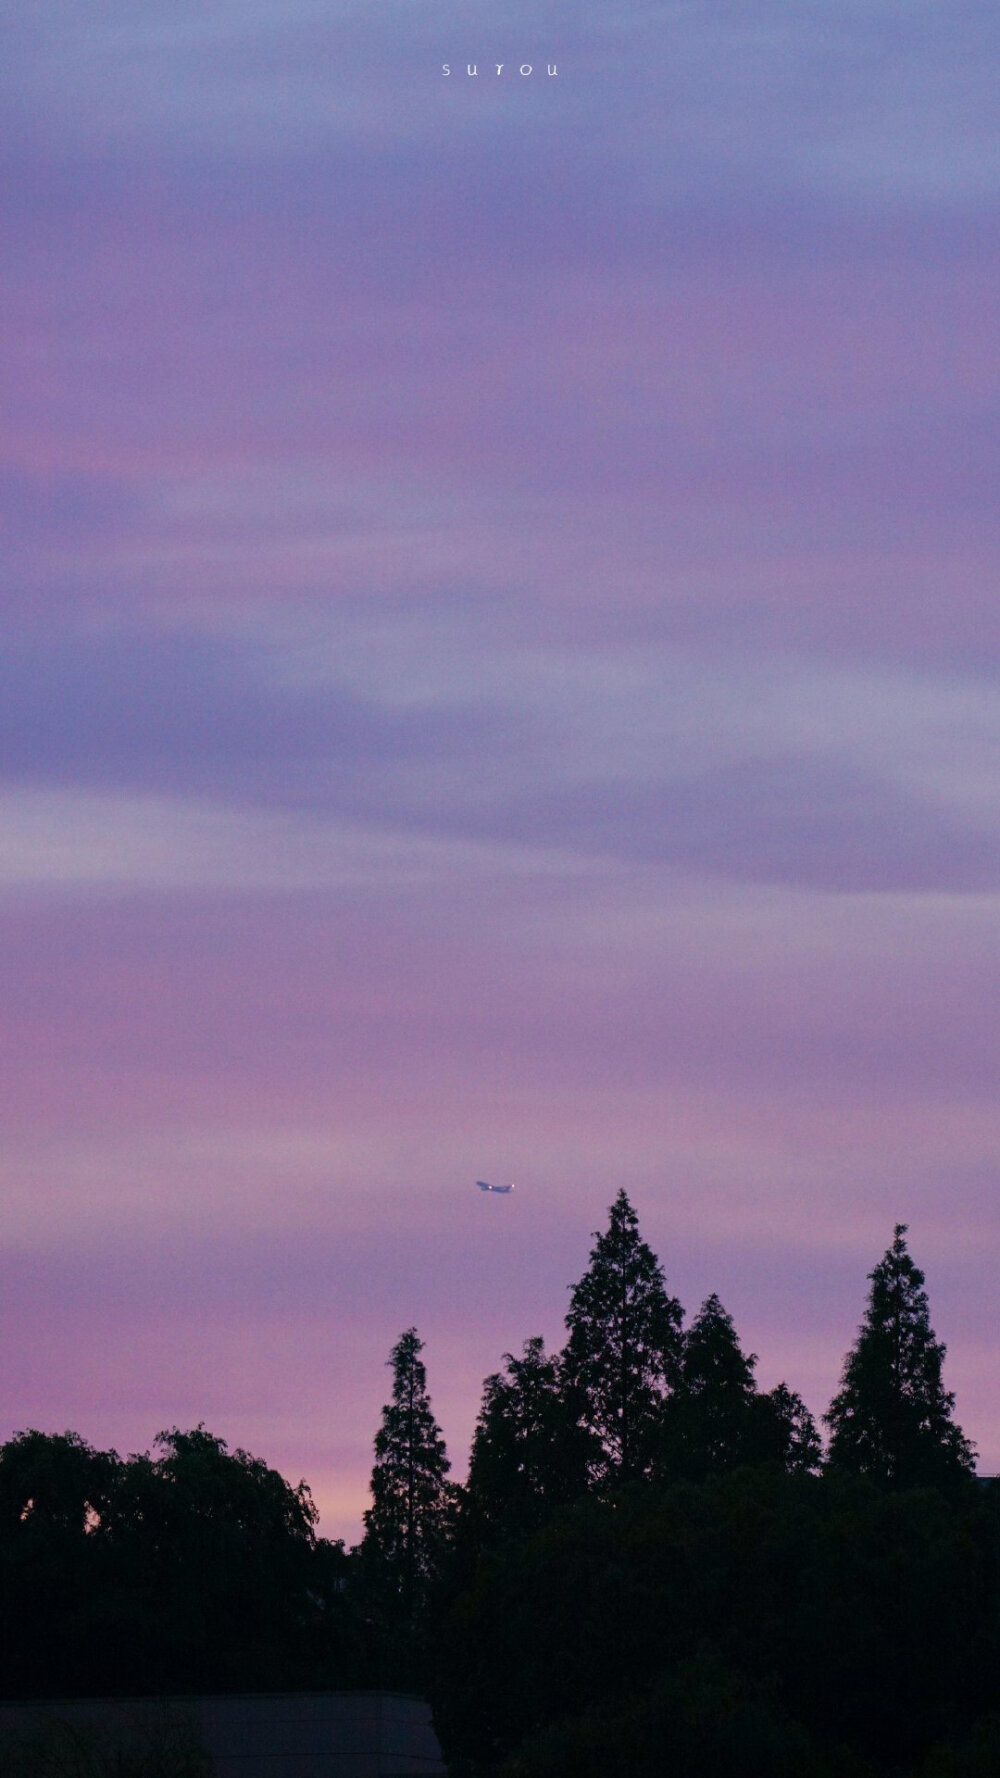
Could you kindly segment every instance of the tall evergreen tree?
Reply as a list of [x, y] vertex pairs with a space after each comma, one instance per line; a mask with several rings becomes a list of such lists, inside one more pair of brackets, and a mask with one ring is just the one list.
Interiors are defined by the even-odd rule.
[[626, 1481], [648, 1473], [656, 1455], [664, 1400], [677, 1381], [680, 1357], [682, 1310], [678, 1301], [667, 1294], [663, 1271], [654, 1253], [639, 1235], [637, 1216], [624, 1190], [620, 1190], [609, 1212], [609, 1226], [604, 1233], [597, 1232], [587, 1271], [573, 1289], [566, 1321], [568, 1336], [563, 1362], [566, 1385], [576, 1403], [578, 1419], [592, 1430], [597, 1442], [591, 1475], [596, 1482]]
[[364, 1514], [365, 1531], [361, 1547], [362, 1566], [384, 1619], [409, 1634], [419, 1625], [442, 1549], [449, 1505], [448, 1462], [444, 1440], [433, 1414], [427, 1390], [426, 1371], [420, 1356], [423, 1346], [413, 1326], [403, 1333], [387, 1360], [393, 1371], [392, 1401], [383, 1408], [382, 1422], [374, 1440], [375, 1460], [371, 1478], [372, 1507]]
[[549, 1509], [573, 1499], [585, 1489], [592, 1438], [576, 1421], [568, 1404], [558, 1357], [546, 1353], [542, 1337], [526, 1340], [521, 1358], [505, 1353], [502, 1370], [485, 1378], [481, 1409], [473, 1440], [465, 1502], [465, 1518], [480, 1537], [529, 1530], [539, 1523]]
[[833, 1467], [867, 1475], [898, 1486], [945, 1482], [973, 1472], [974, 1450], [952, 1418], [955, 1396], [943, 1388], [942, 1369], [946, 1349], [931, 1329], [923, 1273], [914, 1263], [905, 1245], [906, 1225], [896, 1224], [893, 1243], [871, 1274], [867, 1309], [854, 1346], [845, 1361], [841, 1387], [825, 1417], [831, 1429], [829, 1460]]
[[684, 1336], [677, 1387], [664, 1416], [663, 1464], [666, 1475], [677, 1474], [700, 1478], [734, 1466], [748, 1459], [752, 1407], [757, 1393], [754, 1377], [756, 1354], [744, 1354], [732, 1320], [714, 1292], [704, 1303]]

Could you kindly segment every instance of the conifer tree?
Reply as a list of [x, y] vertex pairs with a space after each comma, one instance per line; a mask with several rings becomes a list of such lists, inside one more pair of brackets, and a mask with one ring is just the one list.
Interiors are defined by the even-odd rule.
[[526, 1340], [521, 1358], [505, 1353], [502, 1370], [485, 1378], [481, 1410], [474, 1435], [465, 1498], [466, 1515], [480, 1535], [526, 1530], [538, 1523], [549, 1509], [572, 1500], [585, 1489], [592, 1441], [586, 1430], [576, 1423], [568, 1404], [558, 1357], [546, 1353], [542, 1337]]
[[772, 1391], [757, 1394], [752, 1404], [750, 1434], [746, 1460], [753, 1463], [779, 1463], [788, 1474], [816, 1475], [822, 1465], [822, 1443], [813, 1417], [800, 1395], [781, 1381]]
[[756, 1355], [743, 1353], [733, 1321], [714, 1292], [705, 1301], [683, 1339], [678, 1384], [664, 1419], [663, 1467], [666, 1475], [679, 1473], [699, 1478], [732, 1467], [748, 1459], [751, 1412], [756, 1395], [754, 1375]]
[[361, 1547], [362, 1568], [387, 1620], [411, 1632], [420, 1620], [442, 1549], [449, 1505], [448, 1462], [444, 1440], [431, 1409], [418, 1331], [412, 1326], [401, 1335], [388, 1360], [393, 1372], [392, 1400], [383, 1409], [381, 1425], [374, 1440], [375, 1460], [371, 1478], [372, 1507], [364, 1514], [365, 1531]]
[[778, 1464], [789, 1474], [815, 1474], [821, 1465], [822, 1448], [814, 1420], [802, 1399], [783, 1382], [768, 1392], [759, 1392], [755, 1379], [756, 1355], [744, 1353], [731, 1317], [713, 1292], [684, 1335], [678, 1386], [666, 1407], [659, 1468], [667, 1481], [681, 1476], [699, 1480], [739, 1465]]
[[590, 1473], [597, 1483], [629, 1480], [649, 1472], [657, 1450], [664, 1399], [677, 1381], [680, 1354], [682, 1310], [678, 1301], [667, 1293], [662, 1269], [654, 1253], [639, 1235], [638, 1218], [624, 1190], [620, 1190], [609, 1212], [609, 1226], [604, 1233], [597, 1232], [587, 1271], [573, 1289], [566, 1321], [569, 1335], [563, 1358], [564, 1379], [579, 1422], [589, 1428], [597, 1441]]
[[890, 1484], [904, 1486], [945, 1482], [973, 1472], [973, 1448], [953, 1419], [954, 1395], [943, 1388], [942, 1369], [946, 1349], [931, 1329], [923, 1273], [914, 1263], [905, 1245], [906, 1225], [896, 1224], [893, 1243], [870, 1275], [868, 1307], [855, 1344], [845, 1361], [841, 1387], [825, 1417], [832, 1433], [828, 1457], [832, 1467], [867, 1474]]

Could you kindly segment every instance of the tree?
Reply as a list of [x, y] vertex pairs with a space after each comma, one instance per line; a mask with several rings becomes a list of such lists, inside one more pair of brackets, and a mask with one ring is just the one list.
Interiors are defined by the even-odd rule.
[[75, 1433], [49, 1434], [33, 1429], [18, 1433], [0, 1449], [0, 1527], [9, 1528], [24, 1525], [29, 1532], [81, 1536], [106, 1521], [123, 1469], [116, 1451], [97, 1451]]
[[118, 1660], [125, 1672], [138, 1658], [148, 1670], [159, 1671], [180, 1689], [210, 1687], [257, 1689], [294, 1683], [303, 1670], [315, 1672], [336, 1644], [343, 1611], [329, 1584], [326, 1559], [315, 1535], [316, 1511], [306, 1484], [291, 1485], [281, 1474], [242, 1448], [229, 1451], [226, 1441], [200, 1425], [190, 1430], [172, 1429], [158, 1433], [153, 1454], [138, 1454], [125, 1466], [111, 1533], [114, 1581], [120, 1603]]
[[755, 1378], [756, 1354], [744, 1354], [731, 1318], [714, 1292], [705, 1302], [684, 1337], [678, 1385], [665, 1410], [661, 1462], [663, 1478], [700, 1480], [742, 1465], [777, 1464], [789, 1474], [816, 1474], [820, 1466], [823, 1451], [814, 1420], [801, 1397], [782, 1382], [769, 1392], [759, 1392]]
[[753, 1463], [776, 1462], [789, 1474], [816, 1475], [822, 1464], [822, 1445], [815, 1421], [799, 1394], [780, 1381], [772, 1391], [756, 1394], [751, 1406], [751, 1422], [747, 1459]]
[[714, 1292], [704, 1303], [683, 1339], [678, 1384], [664, 1416], [665, 1468], [668, 1474], [679, 1474], [698, 1479], [748, 1460], [752, 1408], [756, 1395], [754, 1375], [756, 1355], [743, 1353], [732, 1319]]
[[273, 1689], [302, 1684], [356, 1683], [363, 1675], [362, 1629], [343, 1590], [347, 1565], [342, 1546], [315, 1537], [316, 1513], [305, 1483], [294, 1487], [265, 1463], [200, 1427], [160, 1433], [154, 1451], [121, 1459], [113, 1452], [95, 1451], [75, 1434], [24, 1433], [0, 1448], [0, 1689], [16, 1696]]
[[[665, 1487], [635, 1487], [608, 1498], [592, 1493], [476, 1569], [442, 1628], [433, 1706], [449, 1770], [512, 1778], [667, 1778], [801, 1778], [816, 1772], [848, 1778], [932, 1778], [918, 1762], [937, 1739], [963, 1735], [975, 1720], [1000, 1709], [1000, 1511], [985, 1488], [885, 1490], [866, 1478], [833, 1474], [807, 1479], [768, 1464]], [[982, 1764], [934, 1767], [942, 1778], [1000, 1773], [984, 1759], [996, 1746], [986, 1728]]]
[[466, 1521], [478, 1536], [531, 1531], [552, 1508], [572, 1500], [585, 1489], [591, 1445], [590, 1435], [576, 1422], [568, 1405], [558, 1357], [546, 1354], [542, 1337], [526, 1340], [521, 1358], [505, 1353], [502, 1370], [485, 1378], [481, 1410], [474, 1435], [464, 1504]]
[[288, 1538], [294, 1544], [311, 1546], [318, 1514], [305, 1481], [293, 1487], [281, 1474], [239, 1446], [230, 1453], [225, 1440], [208, 1432], [203, 1423], [188, 1432], [175, 1428], [158, 1433], [154, 1444], [159, 1454], [153, 1465], [177, 1524], [214, 1524], [224, 1527], [227, 1535], [237, 1534], [263, 1543], [269, 1539]]
[[70, 1693], [93, 1671], [94, 1638], [89, 1608], [101, 1585], [110, 1520], [122, 1466], [116, 1453], [96, 1451], [76, 1433], [48, 1434], [34, 1429], [18, 1433], [0, 1449], [0, 1688], [6, 1696]]
[[382, 1422], [374, 1440], [375, 1460], [371, 1480], [372, 1506], [364, 1515], [365, 1531], [361, 1547], [362, 1568], [368, 1578], [369, 1590], [388, 1623], [409, 1635], [418, 1629], [442, 1552], [450, 1500], [446, 1476], [450, 1466], [441, 1432], [434, 1418], [427, 1390], [426, 1371], [420, 1357], [423, 1345], [414, 1326], [403, 1333], [387, 1360], [393, 1371], [392, 1401], [383, 1408]]
[[567, 1388], [576, 1398], [578, 1418], [596, 1435], [597, 1451], [591, 1470], [595, 1481], [627, 1481], [648, 1473], [656, 1452], [664, 1400], [677, 1380], [680, 1359], [682, 1310], [678, 1300], [667, 1295], [662, 1268], [649, 1246], [640, 1238], [636, 1214], [624, 1190], [620, 1190], [609, 1212], [609, 1226], [603, 1234], [596, 1231], [589, 1267], [573, 1290], [566, 1322], [569, 1334], [563, 1361]]
[[868, 1475], [897, 1487], [942, 1483], [973, 1473], [974, 1449], [952, 1418], [954, 1395], [943, 1388], [942, 1369], [946, 1349], [931, 1329], [923, 1273], [914, 1263], [905, 1245], [906, 1225], [896, 1224], [893, 1243], [870, 1275], [868, 1307], [855, 1344], [845, 1361], [841, 1386], [825, 1417], [832, 1433], [828, 1458], [834, 1468]]

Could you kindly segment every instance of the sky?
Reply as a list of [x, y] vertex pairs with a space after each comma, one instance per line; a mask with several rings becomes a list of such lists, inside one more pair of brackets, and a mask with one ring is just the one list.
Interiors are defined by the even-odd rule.
[[[431, 1396], [460, 1478], [485, 1375], [536, 1332], [558, 1346], [568, 1294], [621, 1186], [689, 1315], [718, 1290], [767, 1387], [784, 1377], [819, 1415], [829, 1403], [895, 1221], [908, 1223], [963, 1424], [986, 1472], [1000, 1471], [997, 1375], [1000, 758], [998, 536], [1000, 16], [988, 0], [621, 0], [157, 0], [3, 0], [0, 472], [0, 1045], [0, 1438], [31, 1424], [138, 1451], [162, 1428], [199, 1423], [314, 1487], [325, 1533], [357, 1540], [391, 1345], [413, 1323], [424, 1340]], [[476, 1177], [518, 1182], [508, 1198], [477, 1193]]]

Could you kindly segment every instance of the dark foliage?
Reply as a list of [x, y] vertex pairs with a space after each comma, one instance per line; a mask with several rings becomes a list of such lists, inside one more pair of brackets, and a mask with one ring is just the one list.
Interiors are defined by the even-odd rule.
[[457, 1773], [547, 1774], [714, 1773], [744, 1778], [784, 1773], [910, 1773], [935, 1744], [959, 1736], [1000, 1701], [1000, 1527], [986, 1490], [886, 1492], [866, 1480], [785, 1475], [772, 1466], [658, 1491], [647, 1485], [609, 1500], [590, 1498], [556, 1516], [537, 1535], [482, 1561], [472, 1583], [456, 1601], [440, 1647], [436, 1718]]
[[394, 1384], [378, 1430], [364, 1541], [351, 1555], [317, 1537], [310, 1492], [200, 1428], [161, 1434], [153, 1452], [128, 1458], [94, 1450], [75, 1434], [21, 1433], [0, 1449], [0, 1659], [7, 1696], [384, 1685], [431, 1690], [454, 1778], [801, 1778], [993, 1778], [1000, 1772], [1000, 1488], [974, 1482], [971, 1448], [954, 1421], [921, 1273], [907, 1253], [904, 1226], [872, 1275], [868, 1309], [830, 1412], [831, 1459], [824, 1467], [816, 1427], [803, 1401], [784, 1383], [764, 1394], [730, 1317], [713, 1294], [687, 1328], [623, 1191], [571, 1297], [566, 1349], [557, 1357], [535, 1337], [486, 1379], [466, 1487], [452, 1487], [415, 1328], [406, 1329], [389, 1357]]
[[305, 1687], [355, 1682], [363, 1663], [362, 1637], [342, 1591], [346, 1564], [342, 1547], [315, 1538], [315, 1511], [304, 1483], [293, 1489], [275, 1470], [200, 1428], [160, 1434], [154, 1452], [122, 1460], [113, 1452], [96, 1452], [75, 1434], [22, 1433], [0, 1448], [0, 1657], [6, 1696], [82, 1695]]
[[934, 1749], [920, 1766], [916, 1778], [995, 1778], [1000, 1771], [1000, 1711], [978, 1720], [968, 1733], [953, 1741], [943, 1743]]
[[213, 1778], [213, 1763], [197, 1732], [182, 1713], [164, 1706], [133, 1711], [128, 1721], [112, 1726], [100, 1726], [57, 1715], [0, 1743], [0, 1766], [5, 1778]]
[[375, 1438], [375, 1460], [371, 1479], [372, 1507], [364, 1514], [365, 1534], [356, 1556], [353, 1590], [374, 1629], [382, 1683], [406, 1686], [418, 1685], [424, 1672], [433, 1600], [443, 1565], [451, 1519], [452, 1495], [446, 1479], [449, 1466], [444, 1441], [430, 1406], [425, 1368], [420, 1357], [423, 1346], [414, 1327], [404, 1331], [387, 1360], [393, 1371], [392, 1400], [383, 1408], [382, 1421]]
[[610, 1208], [608, 1230], [596, 1233], [589, 1267], [573, 1290], [567, 1319], [568, 1337], [563, 1360], [564, 1383], [580, 1423], [595, 1439], [591, 1472], [595, 1482], [615, 1485], [649, 1473], [657, 1458], [664, 1400], [677, 1380], [680, 1366], [682, 1309], [678, 1301], [667, 1294], [663, 1271], [654, 1253], [639, 1235], [638, 1218], [623, 1189]]
[[594, 1453], [594, 1437], [580, 1423], [557, 1356], [545, 1354], [543, 1339], [536, 1337], [526, 1341], [520, 1359], [505, 1353], [503, 1369], [485, 1379], [482, 1405], [473, 1440], [468, 1480], [462, 1503], [462, 1517], [467, 1534], [483, 1544], [522, 1535], [536, 1528], [555, 1508], [579, 1497], [585, 1490]]
[[866, 1313], [855, 1344], [845, 1362], [841, 1388], [826, 1417], [831, 1429], [830, 1462], [834, 1467], [871, 1476], [893, 1485], [948, 1484], [972, 1473], [974, 1450], [953, 1420], [954, 1396], [943, 1388], [942, 1368], [946, 1350], [931, 1330], [924, 1276], [911, 1259], [905, 1243], [906, 1225], [896, 1224], [893, 1243], [869, 1276], [871, 1285]]
[[707, 1299], [684, 1336], [677, 1386], [664, 1411], [661, 1466], [664, 1477], [697, 1479], [738, 1465], [746, 1458], [756, 1386], [754, 1378], [755, 1354], [744, 1355], [732, 1321], [715, 1294]]
[[625, 1772], [632, 1778], [873, 1778], [871, 1765], [843, 1747], [823, 1747], [775, 1701], [772, 1690], [728, 1669], [713, 1655], [701, 1655], [658, 1677], [646, 1692], [618, 1702], [615, 1707], [589, 1713], [549, 1726], [502, 1764], [502, 1778], [618, 1778]]
[[822, 1445], [814, 1419], [800, 1396], [783, 1382], [770, 1391], [756, 1394], [751, 1405], [751, 1415], [743, 1461], [751, 1463], [776, 1463], [790, 1475], [816, 1475], [822, 1464]]
[[757, 1355], [744, 1353], [733, 1323], [716, 1294], [707, 1299], [683, 1337], [679, 1375], [673, 1394], [664, 1402], [658, 1473], [662, 1480], [701, 1480], [748, 1464], [775, 1463], [790, 1473], [817, 1473], [823, 1452], [815, 1424], [802, 1399], [782, 1383], [766, 1394], [758, 1391], [754, 1375]]

